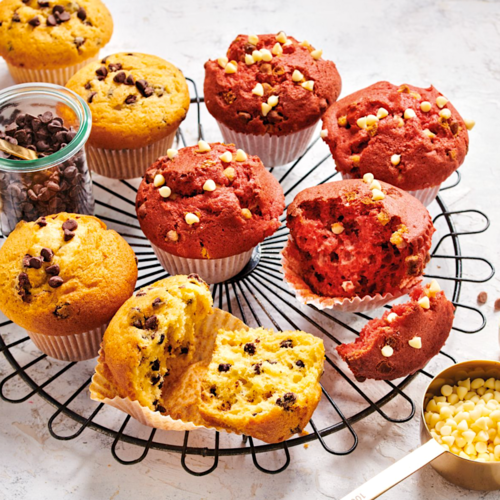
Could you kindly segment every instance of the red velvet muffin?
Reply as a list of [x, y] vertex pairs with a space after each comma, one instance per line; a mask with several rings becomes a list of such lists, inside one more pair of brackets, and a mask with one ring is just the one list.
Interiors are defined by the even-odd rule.
[[381, 380], [392, 380], [412, 374], [424, 367], [431, 358], [438, 354], [448, 337], [452, 327], [454, 316], [454, 306], [445, 296], [437, 283], [434, 281], [424, 287], [418, 286], [411, 293], [409, 302], [396, 305], [389, 311], [385, 312], [381, 318], [376, 318], [367, 323], [354, 343], [338, 345], [337, 350], [358, 380], [362, 381], [367, 378]]
[[362, 178], [364, 174], [370, 172], [378, 179], [410, 192], [427, 205], [435, 198], [441, 184], [462, 164], [467, 153], [469, 140], [466, 123], [447, 99], [432, 86], [426, 89], [405, 84], [398, 87], [388, 82], [379, 82], [341, 99], [332, 105], [324, 116], [322, 136], [329, 146], [337, 168], [345, 178]]
[[[373, 179], [372, 175], [367, 175], [364, 180], [346, 180], [324, 184], [306, 189], [298, 194], [288, 209], [287, 224], [290, 230], [290, 239], [283, 252], [285, 278], [305, 302], [324, 307], [341, 306], [342, 310], [360, 310], [377, 307], [405, 293], [419, 282], [429, 258], [429, 251], [434, 228], [428, 212], [420, 202], [403, 190]], [[366, 301], [360, 309], [359, 299]]]
[[301, 43], [281, 32], [276, 35], [238, 35], [229, 47], [226, 57], [208, 61], [205, 65], [204, 97], [207, 108], [218, 122], [226, 143], [235, 143], [250, 153], [258, 155], [267, 168], [288, 163], [302, 154], [308, 144], [317, 122], [332, 103], [337, 99], [341, 89], [341, 80], [334, 63], [323, 59], [321, 50], [317, 50], [305, 41]]
[[250, 259], [253, 249], [280, 226], [279, 217], [284, 211], [284, 194], [279, 182], [265, 169], [258, 157], [249, 155], [231, 145], [200, 141], [198, 145], [178, 150], [169, 150], [167, 156], [158, 159], [147, 171], [138, 191], [136, 202], [137, 216], [142, 229], [165, 268], [172, 274], [198, 273], [208, 282], [222, 281], [238, 273]]

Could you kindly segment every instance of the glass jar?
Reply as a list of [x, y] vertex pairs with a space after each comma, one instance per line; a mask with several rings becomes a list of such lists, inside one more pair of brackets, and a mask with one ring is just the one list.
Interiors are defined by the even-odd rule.
[[83, 99], [72, 91], [61, 86], [43, 83], [15, 85], [0, 92], [0, 135], [16, 145], [19, 138], [19, 144], [41, 152], [42, 157], [32, 160], [12, 159], [0, 156], [0, 224], [3, 235], [7, 236], [21, 220], [34, 221], [41, 217], [62, 212], [86, 214], [92, 215], [94, 211], [94, 203], [91, 178], [87, 164], [84, 147], [91, 130], [92, 122], [90, 109]]

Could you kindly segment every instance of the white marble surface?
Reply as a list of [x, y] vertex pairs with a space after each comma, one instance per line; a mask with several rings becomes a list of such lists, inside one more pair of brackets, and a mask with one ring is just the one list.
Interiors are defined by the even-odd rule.
[[[386, 79], [395, 83], [407, 82], [423, 86], [432, 83], [451, 99], [463, 116], [476, 119], [477, 124], [471, 135], [470, 152], [461, 170], [463, 181], [458, 187], [444, 194], [444, 199], [452, 209], [475, 208], [486, 211], [493, 221], [488, 233], [461, 239], [463, 254], [484, 256], [499, 265], [500, 223], [497, 217], [500, 209], [498, 144], [500, 104], [500, 2], [472, 0], [452, 1], [412, 0], [288, 1], [281, 0], [244, 2], [227, 0], [211, 1], [189, 0], [178, 2], [107, 0], [115, 21], [115, 34], [105, 53], [126, 50], [149, 52], [162, 56], [176, 64], [202, 88], [204, 60], [222, 54], [237, 33], [286, 31], [299, 39], [307, 39], [324, 50], [324, 57], [335, 60], [343, 80], [343, 95], [379, 80]], [[375, 414], [354, 426], [361, 440], [355, 452], [345, 457], [327, 455], [318, 443], [292, 449], [289, 469], [277, 476], [266, 475], [254, 469], [250, 457], [221, 458], [218, 470], [203, 478], [194, 478], [182, 470], [178, 455], [152, 451], [143, 463], [130, 467], [119, 465], [111, 456], [109, 438], [88, 430], [72, 442], [57, 441], [49, 435], [46, 424], [53, 411], [51, 406], [36, 396], [20, 406], [0, 402], [0, 499], [153, 499], [340, 498], [362, 482], [393, 463], [418, 445], [418, 417], [405, 424], [391, 424]], [[493, 301], [500, 296], [500, 280], [496, 277], [487, 284], [464, 284], [461, 303], [474, 303], [478, 292], [486, 290], [490, 300], [482, 308], [488, 318], [488, 326], [479, 334], [468, 336], [454, 332], [445, 349], [461, 360], [476, 358], [499, 359], [498, 332], [499, 313], [493, 313]], [[499, 499], [499, 492], [476, 493], [459, 489], [446, 482], [429, 466], [385, 495], [386, 499]], [[420, 374], [407, 391], [416, 402], [421, 398], [427, 379]], [[204, 117], [206, 137], [211, 141], [221, 137], [212, 119]], [[466, 273], [471, 276], [484, 275], [484, 268], [466, 264]], [[0, 65], [0, 86], [12, 83], [5, 67]], [[0, 358], [0, 379], [12, 371], [4, 359]], [[462, 226], [469, 229], [480, 223], [474, 217], [461, 220]], [[93, 366], [90, 361], [74, 377], [89, 375]], [[190, 463], [204, 469], [209, 461], [195, 458]], [[275, 468], [280, 458], [271, 456], [266, 463]], [[331, 438], [333, 443], [343, 442], [339, 436]], [[38, 369], [50, 371], [48, 363]], [[26, 353], [26, 359], [32, 359], [33, 353]]]

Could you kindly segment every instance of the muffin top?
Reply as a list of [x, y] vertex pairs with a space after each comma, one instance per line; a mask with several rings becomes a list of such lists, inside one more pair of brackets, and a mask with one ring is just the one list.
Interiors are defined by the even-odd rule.
[[323, 137], [329, 146], [339, 172], [359, 178], [370, 171], [379, 179], [406, 190], [416, 190], [439, 185], [455, 171], [463, 162], [468, 149], [468, 134], [466, 124], [457, 111], [445, 97], [432, 86], [426, 89], [404, 84], [398, 87], [388, 82], [379, 82], [343, 98], [331, 106], [323, 118]]
[[257, 135], [284, 135], [299, 131], [315, 124], [331, 104], [337, 99], [341, 89], [341, 80], [334, 63], [321, 58], [322, 51], [314, 49], [307, 41], [301, 43], [281, 32], [277, 35], [238, 35], [227, 50], [227, 57], [222, 57], [217, 60], [209, 60], [205, 65], [205, 75], [204, 90], [205, 102], [210, 113], [218, 120], [234, 131]]
[[287, 225], [293, 240], [284, 254], [298, 262], [302, 277], [316, 294], [331, 297], [353, 297], [397, 292], [415, 285], [421, 275], [429, 258], [428, 253], [434, 228], [428, 211], [418, 200], [406, 192], [388, 184], [374, 180], [372, 176], [366, 176], [366, 182], [359, 180], [346, 180], [324, 184], [306, 189], [298, 194], [287, 211]]
[[97, 54], [110, 40], [113, 30], [113, 22], [107, 7], [99, 0], [78, 0], [78, 3], [65, 1], [49, 0], [3, 0], [0, 4], [0, 55], [13, 65], [31, 69], [56, 68], [74, 65]]
[[337, 350], [357, 378], [362, 380], [366, 378], [382, 380], [391, 380], [412, 374], [424, 367], [431, 358], [438, 354], [448, 337], [453, 324], [454, 314], [454, 306], [440, 289], [436, 282], [424, 286], [417, 286], [411, 293], [409, 302], [395, 305], [380, 318], [375, 318], [366, 324], [355, 342], [338, 346]]
[[209, 144], [201, 140], [198, 145], [178, 150], [169, 150], [169, 156], [158, 159], [147, 171], [138, 191], [136, 202], [136, 209], [141, 228], [152, 243], [169, 253], [186, 258], [215, 259], [236, 255], [249, 250], [274, 232], [281, 225], [278, 219], [284, 209], [284, 194], [278, 181], [264, 167], [258, 157], [248, 155], [232, 146], [218, 143]]
[[118, 53], [109, 56], [98, 62], [91, 63], [76, 73], [67, 83], [67, 87], [82, 96], [89, 105], [92, 113], [92, 130], [89, 140], [91, 145], [101, 148], [114, 149], [132, 149], [144, 147], [173, 133], [185, 117], [189, 107], [190, 101], [187, 83], [180, 70], [168, 62], [156, 56], [137, 53]]
[[78, 334], [97, 327], [109, 321], [121, 305], [133, 292], [137, 276], [137, 266], [134, 253], [125, 240], [113, 230], [107, 230], [105, 224], [95, 217], [75, 214], [61, 213], [57, 215], [43, 217], [34, 222], [20, 222], [0, 249], [0, 308], [9, 319], [30, 331], [51, 335]]

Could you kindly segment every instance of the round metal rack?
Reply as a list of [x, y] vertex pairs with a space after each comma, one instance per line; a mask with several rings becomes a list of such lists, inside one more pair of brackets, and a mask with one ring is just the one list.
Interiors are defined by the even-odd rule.
[[[221, 445], [222, 438], [217, 431], [204, 431], [203, 440], [187, 431], [180, 437], [150, 428], [146, 437], [130, 422], [131, 418], [112, 408], [114, 419], [112, 424], [101, 423], [104, 403], [97, 404], [87, 397], [92, 372], [73, 374], [81, 363], [65, 363], [51, 360], [52, 374], [41, 381], [35, 365], [49, 360], [46, 355], [31, 354], [30, 339], [9, 321], [0, 322], [0, 351], [14, 370], [0, 382], [0, 397], [8, 403], [23, 403], [37, 394], [57, 409], [48, 422], [49, 433], [57, 440], [77, 439], [87, 428], [112, 437], [111, 453], [118, 462], [130, 465], [144, 460], [151, 449], [181, 454], [182, 468], [198, 477], [216, 470], [220, 456], [251, 455], [255, 467], [265, 473], [276, 474], [286, 469], [290, 462], [290, 448], [317, 440], [328, 454], [347, 455], [356, 448], [359, 440], [353, 424], [376, 412], [389, 422], [405, 423], [415, 415], [415, 405], [404, 389], [420, 374], [432, 377], [425, 369], [396, 382], [359, 383], [335, 354], [334, 346], [353, 340], [363, 326], [373, 316], [363, 313], [335, 313], [300, 304], [282, 280], [280, 253], [289, 235], [284, 224], [274, 235], [266, 239], [255, 251], [249, 264], [236, 278], [211, 286], [215, 305], [239, 317], [250, 326], [265, 326], [281, 330], [302, 329], [323, 337], [327, 350], [322, 401], [308, 427], [308, 433], [278, 444], [257, 443], [250, 437], [223, 436], [228, 445]], [[434, 225], [439, 226], [437, 242], [432, 247], [430, 273], [425, 277], [438, 279], [457, 310], [453, 331], [471, 335], [484, 328], [486, 322], [481, 310], [459, 301], [463, 283], [481, 283], [489, 280], [495, 272], [492, 264], [482, 257], [462, 255], [459, 237], [482, 233], [489, 227], [488, 216], [477, 210], [449, 211], [440, 194], [434, 205]], [[138, 289], [167, 276], [157, 259], [148, 241], [141, 231], [135, 215], [136, 181], [114, 181], [99, 177], [93, 180], [97, 215], [126, 239], [135, 251], [139, 262]], [[274, 170], [283, 187], [288, 204], [296, 192], [311, 185], [335, 180], [336, 175], [330, 154], [322, 155], [318, 161], [309, 162], [314, 150], [322, 147], [317, 138], [310, 145], [304, 155], [288, 167]], [[358, 402], [353, 411], [346, 412], [338, 392], [331, 389], [332, 381], [343, 384], [344, 391]], [[264, 453], [282, 451], [281, 463], [274, 469], [264, 467], [258, 459]], [[189, 455], [208, 457], [213, 461], [206, 470], [195, 470], [186, 463]], [[188, 79], [193, 87], [197, 114], [198, 137], [203, 139], [200, 99], [194, 80]], [[464, 267], [470, 260], [485, 267], [483, 277], [467, 277]], [[327, 444], [325, 438], [344, 429], [350, 437], [347, 443]], [[459, 230], [457, 222], [462, 217], [479, 219], [473, 230]], [[389, 415], [384, 408], [394, 398], [402, 398], [398, 416]], [[120, 457], [125, 443], [138, 449], [138, 458]], [[58, 432], [62, 420], [69, 420], [77, 429], [70, 434]], [[458, 318], [460, 310], [475, 318], [476, 325], [464, 325]], [[440, 191], [451, 189], [461, 183], [458, 171], [452, 181]], [[178, 141], [186, 147], [184, 132], [179, 129]], [[450, 354], [441, 351], [441, 355], [449, 362], [456, 362]], [[322, 423], [317, 423], [317, 415], [321, 416]], [[80, 405], [74, 408], [76, 400], [80, 400]]]

